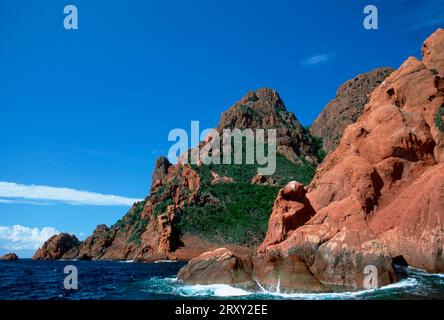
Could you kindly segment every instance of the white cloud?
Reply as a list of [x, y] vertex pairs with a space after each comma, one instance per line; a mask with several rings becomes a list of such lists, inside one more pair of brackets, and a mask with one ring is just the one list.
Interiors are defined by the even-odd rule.
[[312, 65], [316, 65], [327, 62], [332, 59], [332, 55], [330, 54], [319, 54], [307, 58], [302, 61], [301, 62], [302, 65], [310, 66]]
[[15, 199], [9, 200], [11, 199], [0, 199], [0, 205], [1, 203], [6, 204], [28, 204], [44, 206], [54, 205], [54, 203], [47, 202], [43, 202], [39, 201], [40, 202], [35, 201], [19, 200]]
[[12, 251], [23, 250], [35, 250], [41, 247], [45, 241], [54, 235], [59, 234], [59, 231], [52, 227], [45, 227], [41, 229], [37, 228], [32, 228], [26, 227], [19, 225], [15, 225], [11, 227], [5, 226], [0, 226], [0, 250]]
[[63, 203], [73, 205], [85, 205], [108, 206], [130, 206], [135, 202], [141, 201], [139, 199], [129, 198], [113, 195], [106, 195], [87, 191], [83, 191], [67, 188], [62, 188], [37, 185], [26, 185], [0, 181], [0, 203], [6, 203], [10, 202], [21, 203], [25, 201], [30, 201], [34, 204], [42, 204], [42, 201], [57, 203]]

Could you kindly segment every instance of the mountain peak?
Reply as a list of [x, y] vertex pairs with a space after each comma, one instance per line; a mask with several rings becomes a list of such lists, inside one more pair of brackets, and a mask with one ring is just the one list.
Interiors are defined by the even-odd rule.
[[300, 163], [301, 159], [314, 163], [318, 161], [316, 157], [316, 148], [309, 134], [301, 124], [292, 112], [287, 111], [285, 105], [276, 90], [268, 88], [261, 88], [254, 91], [249, 92], [228, 110], [222, 113], [221, 119], [217, 128], [219, 132], [225, 129], [250, 129], [254, 130], [259, 129], [276, 129], [277, 133], [277, 151], [291, 161], [296, 163]]
[[287, 111], [284, 103], [280, 97], [277, 91], [270, 88], [264, 87], [256, 90], [250, 91], [241, 99], [237, 102], [235, 104], [230, 110], [234, 108], [235, 109], [248, 107], [258, 112], [265, 113], [280, 111]]

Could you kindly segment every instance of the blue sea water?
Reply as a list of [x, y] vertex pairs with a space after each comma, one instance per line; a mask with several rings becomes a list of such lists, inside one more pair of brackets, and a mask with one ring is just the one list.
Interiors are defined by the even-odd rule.
[[[287, 294], [279, 292], [250, 292], [224, 285], [200, 286], [191, 286], [180, 283], [176, 278], [177, 271], [185, 264], [178, 262], [162, 262], [147, 264], [124, 262], [90, 261], [35, 261], [24, 259], [17, 261], [0, 261], [0, 300], [50, 300], [54, 299], [69, 300], [131, 300], [188, 299], [258, 299], [262, 300], [273, 299], [321, 300], [390, 299], [444, 299], [444, 276], [426, 273], [420, 270], [406, 267], [398, 267], [397, 270], [401, 278], [400, 282], [379, 289], [349, 293], [307, 294]], [[75, 265], [78, 270], [78, 290], [65, 290], [63, 284], [66, 275], [63, 269], [68, 265]]]

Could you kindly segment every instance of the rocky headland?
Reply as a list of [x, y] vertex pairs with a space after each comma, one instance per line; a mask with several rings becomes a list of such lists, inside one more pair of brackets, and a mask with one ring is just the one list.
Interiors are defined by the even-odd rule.
[[319, 292], [362, 289], [367, 265], [377, 268], [379, 287], [397, 281], [394, 263], [401, 263], [432, 272], [444, 272], [444, 163], [444, 30], [438, 29], [422, 46], [423, 60], [409, 57], [397, 71], [387, 68], [376, 69], [346, 82], [310, 129], [304, 128], [293, 113], [289, 112], [277, 92], [267, 88], [251, 91], [223, 114], [216, 130], [221, 131], [226, 128], [277, 129], [277, 171], [271, 176], [257, 176], [257, 165], [230, 165], [172, 164], [165, 158], [159, 158], [156, 163], [149, 194], [145, 200], [135, 204], [124, 217], [112, 226], [99, 225], [90, 237], [83, 241], [66, 234], [51, 237], [36, 253], [33, 259], [132, 260], [144, 262], [167, 259], [190, 261], [179, 273], [179, 279], [190, 284], [226, 284], [253, 289], [265, 288], [293, 292]]

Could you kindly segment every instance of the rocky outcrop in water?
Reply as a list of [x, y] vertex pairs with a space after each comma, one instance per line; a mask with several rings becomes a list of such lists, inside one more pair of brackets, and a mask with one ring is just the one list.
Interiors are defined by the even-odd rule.
[[8, 261], [12, 261], [19, 260], [19, 257], [14, 253], [6, 253], [5, 255], [1, 256], [0, 255], [0, 260]]
[[50, 239], [45, 242], [42, 248], [38, 249], [34, 256], [33, 255], [33, 260], [53, 260], [60, 259], [68, 252], [72, 250], [76, 251], [80, 247], [81, 243], [75, 236], [67, 233], [63, 233], [61, 234], [52, 236]]
[[241, 286], [241, 287], [248, 288], [255, 287], [250, 275], [253, 269], [251, 258], [248, 254], [237, 252], [236, 255], [233, 251], [226, 248], [220, 248], [203, 254], [197, 258], [191, 260], [187, 268], [182, 269], [179, 274], [179, 277], [188, 283], [193, 284], [200, 284], [204, 285], [211, 284], [225, 284]]

